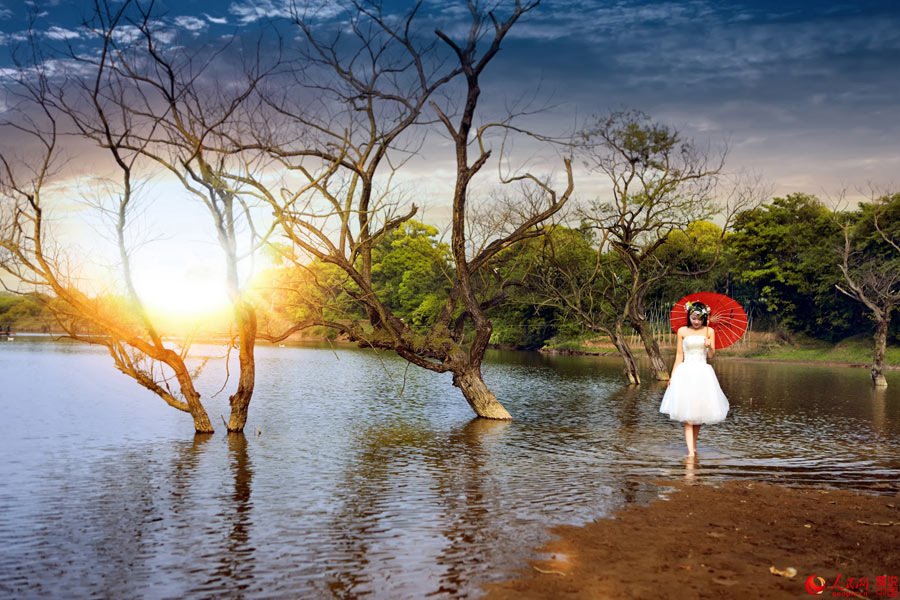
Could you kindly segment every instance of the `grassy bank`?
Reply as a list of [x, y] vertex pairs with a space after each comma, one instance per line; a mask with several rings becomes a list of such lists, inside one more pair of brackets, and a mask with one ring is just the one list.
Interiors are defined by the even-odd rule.
[[[873, 356], [873, 340], [867, 336], [855, 336], [833, 344], [808, 339], [795, 340], [792, 344], [778, 339], [772, 334], [763, 332], [749, 334], [737, 344], [717, 352], [719, 356], [775, 360], [829, 362], [853, 364], [871, 364]], [[560, 341], [546, 344], [543, 351], [581, 354], [616, 354], [615, 348], [607, 337]], [[900, 366], [900, 346], [887, 346], [885, 364], [893, 366]], [[662, 353], [669, 355], [674, 355], [674, 336], [662, 336], [659, 342]], [[632, 350], [637, 357], [645, 356], [646, 353], [639, 339], [629, 339]]]
[[[815, 361], [835, 362], [859, 364], [871, 364], [873, 357], [873, 347], [871, 342], [867, 344], [859, 344], [855, 343], [846, 345], [842, 343], [825, 347], [813, 347], [781, 346], [762, 351], [736, 355], [752, 358], [760, 358], [780, 360]], [[900, 347], [890, 346], [886, 350], [885, 361], [886, 365], [900, 366]], [[722, 355], [729, 355], [725, 350]]]

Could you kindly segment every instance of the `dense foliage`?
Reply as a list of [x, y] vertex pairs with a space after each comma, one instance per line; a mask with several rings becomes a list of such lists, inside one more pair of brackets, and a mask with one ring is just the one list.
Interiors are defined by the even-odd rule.
[[451, 287], [453, 265], [449, 246], [438, 239], [438, 231], [435, 227], [410, 220], [384, 236], [372, 250], [372, 283], [377, 294], [391, 310], [416, 328], [427, 327], [436, 321]]
[[858, 306], [835, 288], [842, 278], [838, 265], [838, 254], [842, 240], [842, 235], [831, 211], [812, 195], [794, 194], [783, 198], [776, 198], [770, 203], [738, 215], [733, 232], [727, 239], [728, 264], [736, 280], [745, 284], [743, 302], [752, 310], [768, 318], [774, 327], [785, 332], [796, 332], [832, 341], [858, 332], [866, 324]]
[[45, 331], [49, 325], [50, 317], [40, 303], [31, 298], [5, 293], [0, 293], [0, 327], [4, 332], [8, 327], [12, 332], [24, 329], [30, 331]]

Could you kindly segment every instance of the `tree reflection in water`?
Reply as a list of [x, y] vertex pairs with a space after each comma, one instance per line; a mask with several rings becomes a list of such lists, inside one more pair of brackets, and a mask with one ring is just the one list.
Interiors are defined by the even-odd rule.
[[[617, 360], [512, 355], [492, 365], [490, 376], [518, 417], [511, 423], [471, 420], [468, 408], [449, 401], [459, 393], [449, 382], [410, 375], [403, 399], [370, 352], [348, 351], [336, 367], [329, 350], [305, 350], [280, 359], [286, 349], [273, 349], [269, 368], [280, 376], [260, 386], [258, 414], [265, 436], [188, 436], [168, 411], [114, 391], [92, 397], [93, 378], [64, 378], [66, 372], [87, 373], [103, 356], [63, 349], [51, 357], [64, 365], [51, 388], [41, 376], [40, 353], [8, 348], [10, 398], [29, 398], [29, 403], [7, 403], [8, 429], [0, 439], [5, 460], [0, 463], [0, 597], [357, 598], [477, 597], [481, 582], [499, 579], [520, 568], [547, 539], [547, 528], [557, 524], [580, 524], [666, 493], [651, 482], [685, 480], [715, 483], [736, 477], [896, 493], [900, 384], [873, 391], [866, 372], [721, 360], [715, 367], [733, 408], [725, 422], [702, 433], [699, 461], [685, 463], [681, 428], [657, 412], [664, 386], [622, 387]], [[361, 383], [338, 396], [331, 387], [334, 376]], [[283, 392], [303, 389], [309, 402]], [[50, 353], [58, 345], [47, 342], [40, 349]]]
[[[493, 477], [485, 477], [487, 457], [493, 444], [499, 441], [509, 422], [475, 419], [441, 436], [415, 425], [401, 422], [362, 429], [357, 438], [358, 453], [347, 461], [348, 468], [334, 497], [341, 503], [330, 522], [330, 551], [337, 559], [328, 567], [327, 588], [334, 597], [349, 598], [411, 584], [422, 594], [440, 594], [455, 597], [475, 580], [473, 571], [487, 568], [492, 561], [472, 550], [492, 547], [497, 535], [498, 515], [493, 514], [494, 509], [503, 510], [502, 493]], [[409, 508], [419, 513], [405, 513], [401, 498], [407, 489]], [[420, 512], [424, 500], [434, 511], [426, 517]]]
[[474, 567], [492, 564], [492, 557], [473, 552], [473, 548], [486, 549], [496, 547], [497, 525], [501, 521], [497, 512], [506, 510], [502, 498], [503, 491], [486, 471], [489, 467], [488, 460], [492, 447], [501, 442], [504, 434], [510, 427], [510, 422], [474, 419], [458, 430], [450, 432], [446, 446], [459, 451], [430, 457], [435, 463], [433, 467], [441, 510], [439, 518], [445, 543], [436, 557], [435, 563], [441, 570], [435, 573], [440, 583], [435, 591], [456, 597], [472, 582]]
[[250, 531], [252, 524], [252, 510], [251, 493], [253, 473], [252, 463], [248, 454], [247, 439], [242, 432], [229, 432], [227, 436], [229, 465], [233, 479], [233, 490], [223, 503], [222, 512], [219, 516], [223, 521], [223, 527], [227, 535], [222, 552], [217, 553], [218, 565], [213, 574], [213, 579], [232, 583], [226, 586], [229, 590], [244, 591], [251, 585], [255, 569], [254, 548], [250, 543]]

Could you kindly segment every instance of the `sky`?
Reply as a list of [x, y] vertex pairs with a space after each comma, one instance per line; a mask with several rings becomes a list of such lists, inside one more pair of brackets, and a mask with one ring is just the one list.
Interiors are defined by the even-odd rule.
[[[498, 111], [527, 97], [546, 109], [528, 118], [529, 127], [553, 135], [568, 133], [593, 115], [619, 109], [638, 109], [703, 144], [728, 147], [727, 169], [752, 171], [762, 177], [774, 196], [803, 191], [833, 202], [845, 190], [850, 199], [900, 186], [900, 3], [895, 0], [811, 1], [790, 0], [692, 1], [676, 2], [633, 0], [545, 0], [516, 24], [484, 78], [484, 108]], [[209, 44], [226, 35], [257, 32], [261, 26], [287, 27], [287, 0], [157, 0], [160, 18], [189, 52], [192, 44]], [[81, 19], [90, 13], [92, 2], [0, 0], [0, 69], [10, 66], [9, 52], [23, 40], [27, 14], [37, 8], [35, 28], [40, 38], [56, 43], [84, 43]], [[422, 11], [428, 21], [453, 34], [464, 26], [464, 3], [441, 0], [426, 0]], [[418, 164], [412, 168], [438, 182], [446, 165]], [[439, 220], [446, 210], [437, 200], [425, 213]], [[403, 8], [408, 2], [384, 0], [388, 9]], [[590, 180], [581, 189], [592, 190]]]
[[[900, 3], [893, 0], [833, 1], [691, 1], [677, 2], [573, 0], [545, 0], [515, 26], [488, 74], [485, 97], [504, 102], [532, 93], [539, 83], [538, 100], [553, 106], [540, 117], [548, 132], [571, 130], [573, 122], [613, 109], [636, 108], [698, 140], [727, 141], [730, 168], [756, 170], [768, 179], [777, 195], [800, 191], [828, 196], [873, 184], [883, 187], [897, 184], [900, 171]], [[157, 1], [163, 20], [202, 43], [239, 30], [251, 31], [267, 20], [282, 21], [288, 14], [288, 1], [276, 0]], [[80, 22], [93, 2], [0, 0], [0, 56], [20, 39], [30, 5], [40, 7], [37, 29], [50, 39], [78, 41]], [[428, 1], [425, 7], [450, 31], [460, 3]], [[407, 5], [397, 0], [384, 2], [387, 7]]]

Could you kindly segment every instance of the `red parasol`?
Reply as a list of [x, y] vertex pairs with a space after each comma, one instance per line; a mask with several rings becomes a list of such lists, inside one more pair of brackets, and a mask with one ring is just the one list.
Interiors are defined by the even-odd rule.
[[710, 310], [708, 324], [715, 332], [716, 349], [726, 348], [738, 341], [746, 331], [748, 324], [748, 320], [745, 312], [738, 302], [727, 296], [711, 292], [698, 292], [685, 296], [677, 301], [670, 314], [670, 322], [675, 332], [681, 327], [688, 324], [685, 303], [690, 302], [700, 302], [708, 306]]

